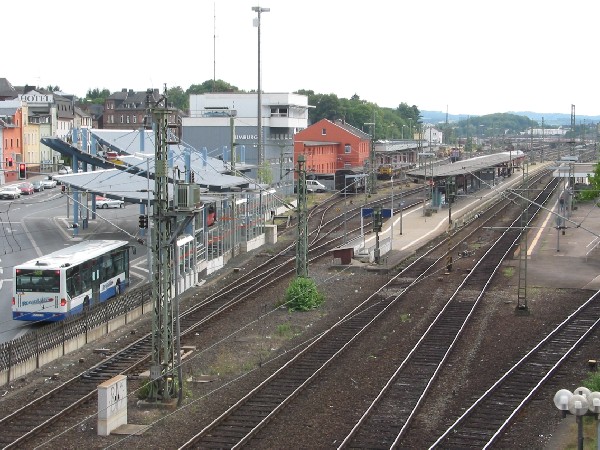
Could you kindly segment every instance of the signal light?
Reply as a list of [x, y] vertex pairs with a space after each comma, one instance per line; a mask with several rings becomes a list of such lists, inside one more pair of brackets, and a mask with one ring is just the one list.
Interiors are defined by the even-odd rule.
[[26, 179], [26, 164], [24, 163], [20, 163], [19, 166], [19, 179]]
[[144, 215], [140, 215], [139, 218], [139, 228], [142, 229], [147, 229], [148, 227], [148, 216]]

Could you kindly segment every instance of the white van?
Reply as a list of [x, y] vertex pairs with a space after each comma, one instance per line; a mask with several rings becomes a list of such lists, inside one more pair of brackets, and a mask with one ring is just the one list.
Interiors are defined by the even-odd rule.
[[327, 190], [327, 188], [317, 180], [307, 180], [306, 183], [306, 188], [307, 192], [315, 192], [319, 193], [328, 191]]

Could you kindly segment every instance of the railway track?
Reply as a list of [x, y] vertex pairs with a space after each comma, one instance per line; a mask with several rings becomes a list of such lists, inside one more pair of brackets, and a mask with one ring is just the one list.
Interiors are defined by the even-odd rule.
[[[19, 448], [27, 441], [85, 402], [95, 398], [97, 385], [118, 374], [138, 372], [141, 365], [149, 360], [151, 348], [151, 332], [96, 366], [71, 379], [44, 395], [6, 416], [0, 419], [0, 445], [4, 448]], [[232, 285], [215, 292], [184, 313], [181, 318], [182, 338], [193, 332], [241, 302], [257, 295], [260, 290], [289, 276], [294, 272], [294, 256], [288, 254], [294, 245], [290, 246], [250, 271], [243, 274]], [[334, 197], [310, 211], [310, 219], [317, 223], [311, 233], [313, 237], [308, 251], [312, 259], [322, 258], [340, 241], [341, 236], [330, 238], [330, 234], [341, 227], [339, 215], [331, 214], [344, 199]], [[360, 205], [351, 208], [347, 218], [360, 218]], [[387, 199], [378, 199], [370, 203], [374, 204], [385, 203]], [[360, 232], [359, 227], [348, 230], [349, 234]], [[149, 285], [141, 288], [149, 291]]]
[[[446, 249], [446, 242], [442, 241], [434, 248], [426, 252], [340, 321], [267, 379], [182, 446], [182, 448], [238, 448], [247, 443], [280, 411], [288, 404], [356, 340], [389, 308], [415, 284], [428, 274], [437, 270], [445, 263]], [[436, 322], [435, 333], [429, 333], [430, 341], [425, 337], [420, 340], [430, 345], [422, 347], [418, 353], [419, 357], [427, 359], [424, 355], [439, 356], [439, 351], [434, 344], [435, 339], [458, 334], [465, 317], [472, 308], [475, 300], [467, 299], [463, 305], [449, 306], [444, 309], [446, 316]], [[508, 250], [500, 251], [494, 245], [479, 264], [481, 273], [488, 272], [487, 279], [478, 278], [478, 271], [474, 271], [467, 279], [474, 281], [461, 283], [462, 292], [474, 289], [476, 284], [486, 286], [489, 282], [489, 268], [497, 266]], [[383, 289], [392, 285], [397, 280], [410, 280], [406, 286], [402, 286], [398, 296], [392, 297], [379, 294]], [[509, 247], [514, 244], [515, 233], [506, 231], [500, 239]], [[503, 207], [489, 208], [487, 220], [507, 207], [515, 199], [509, 199]], [[412, 384], [432, 379], [418, 373], [413, 375]], [[486, 223], [483, 213], [478, 219], [480, 228]], [[424, 348], [430, 348], [430, 353], [426, 352]], [[512, 234], [512, 239], [504, 236]], [[424, 361], [425, 366], [431, 362]]]
[[[480, 259], [446, 304], [417, 344], [399, 366], [338, 448], [396, 448], [432, 384], [480, 300], [486, 292], [489, 284], [506, 256], [518, 243], [520, 236], [520, 217], [517, 217]], [[552, 181], [534, 200], [538, 203], [544, 203], [555, 190], [558, 182]], [[528, 209], [529, 224], [534, 219], [540, 209], [539, 204], [532, 203]]]
[[490, 448], [509, 426], [517, 415], [536, 394], [543, 384], [549, 380], [565, 359], [572, 355], [586, 338], [600, 324], [600, 292], [596, 292], [580, 307], [560, 324], [499, 379], [468, 408], [435, 442], [430, 448], [448, 449], [469, 448]]

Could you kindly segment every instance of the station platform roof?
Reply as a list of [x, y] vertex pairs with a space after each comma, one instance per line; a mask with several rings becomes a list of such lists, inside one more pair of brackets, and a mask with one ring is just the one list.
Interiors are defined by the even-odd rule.
[[[77, 145], [73, 145], [59, 138], [43, 138], [41, 142], [65, 156], [76, 159], [91, 166], [96, 170], [53, 176], [57, 180], [78, 190], [91, 192], [110, 198], [120, 199], [132, 203], [145, 203], [149, 200], [153, 202], [154, 182], [154, 150], [153, 136], [151, 132], [111, 130], [89, 130], [101, 143], [110, 142], [109, 148], [123, 154], [116, 163], [81, 150]], [[201, 152], [191, 151], [191, 168], [194, 173], [194, 182], [207, 192], [224, 192], [244, 190], [257, 188], [253, 180], [244, 177], [229, 175], [231, 169], [228, 163], [220, 159], [208, 156], [205, 161]], [[179, 146], [171, 146], [173, 166], [179, 166], [182, 171], [185, 166], [184, 148]], [[236, 169], [247, 170], [249, 166], [242, 164], [236, 164]], [[147, 147], [148, 152], [133, 152]], [[125, 148], [119, 147], [126, 142], [130, 144]], [[173, 196], [171, 183], [169, 189], [170, 196]], [[173, 175], [172, 169], [169, 169], [169, 176]], [[126, 135], [129, 139], [122, 140]]]
[[421, 167], [407, 171], [407, 175], [421, 177], [445, 178], [443, 177], [465, 175], [500, 166], [505, 166], [511, 163], [511, 161], [522, 160], [525, 155], [522, 151], [516, 150], [511, 152], [502, 152], [489, 155], [485, 155], [458, 161], [452, 163], [440, 164], [433, 161], [431, 166], [420, 165]]
[[568, 178], [572, 177], [579, 178], [585, 178], [595, 173], [596, 163], [577, 163], [561, 162], [559, 166], [554, 169], [553, 173], [553, 177], [558, 178]]

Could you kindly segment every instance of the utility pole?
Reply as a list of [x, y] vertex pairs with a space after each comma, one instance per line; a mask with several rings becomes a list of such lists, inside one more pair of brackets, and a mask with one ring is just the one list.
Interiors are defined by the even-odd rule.
[[376, 192], [376, 183], [375, 160], [375, 147], [374, 134], [375, 122], [371, 122], [363, 124], [371, 126], [371, 143], [369, 159], [369, 171], [368, 178], [367, 191], [368, 195], [375, 194]]
[[448, 219], [448, 247], [446, 261], [446, 268], [447, 272], [451, 272], [453, 268], [452, 247], [452, 212], [451, 208], [454, 200], [456, 191], [455, 188], [455, 184], [451, 177], [447, 176], [446, 179], [446, 198], [448, 205], [449, 210]]
[[519, 273], [518, 296], [518, 301], [516, 309], [516, 312], [520, 314], [527, 314], [529, 313], [527, 301], [527, 261], [528, 239], [528, 232], [527, 228], [528, 220], [529, 194], [528, 163], [523, 163], [523, 177], [524, 195], [521, 196], [522, 212], [520, 220], [521, 226], [521, 239], [519, 255]]
[[169, 201], [168, 188], [169, 184], [168, 167], [168, 146], [173, 143], [172, 134], [168, 130], [174, 126], [168, 122], [169, 115], [174, 112], [168, 108], [165, 94], [156, 104], [149, 108], [155, 123], [155, 179], [152, 234], [153, 264], [152, 290], [153, 308], [152, 339], [152, 357], [150, 371], [150, 381], [151, 385], [148, 397], [149, 401], [165, 401], [175, 397], [176, 366], [175, 362], [172, 293], [172, 257], [170, 241], [172, 234], [172, 218], [169, 214]]
[[235, 176], [236, 166], [236, 150], [235, 127], [235, 122], [236, 112], [237, 111], [233, 110], [229, 112], [230, 122], [230, 133], [231, 133], [230, 137], [231, 145], [231, 174]]
[[297, 190], [298, 196], [298, 203], [297, 210], [298, 217], [296, 251], [296, 277], [308, 278], [308, 213], [307, 202], [306, 179], [306, 161], [304, 155], [302, 154], [298, 156], [298, 170], [297, 168], [298, 178]]
[[257, 13], [257, 17], [254, 21], [254, 26], [258, 27], [258, 79], [257, 102], [257, 127], [258, 143], [257, 162], [258, 169], [257, 173], [259, 182], [262, 182], [262, 168], [264, 161], [264, 153], [262, 131], [262, 99], [261, 76], [261, 13], [270, 11], [270, 8], [266, 8], [258, 6], [254, 6], [251, 10]]
[[542, 117], [542, 137], [541, 156], [541, 161], [543, 164], [544, 160], [544, 154], [545, 136], [545, 132], [544, 117]]

